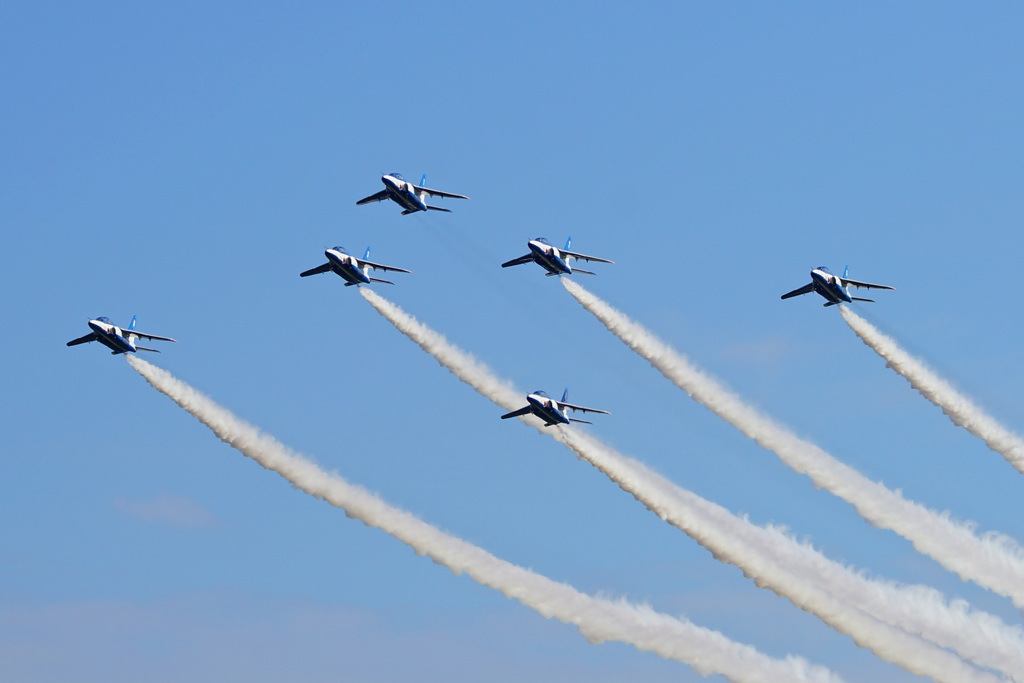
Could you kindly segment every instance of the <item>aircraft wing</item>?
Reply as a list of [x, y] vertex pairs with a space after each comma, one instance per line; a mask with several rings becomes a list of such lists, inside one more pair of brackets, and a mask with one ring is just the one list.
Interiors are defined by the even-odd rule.
[[809, 293], [814, 291], [814, 286], [812, 282], [802, 287], [787, 293], [781, 296], [781, 299], [785, 299]]
[[368, 261], [360, 260], [360, 264], [364, 266], [368, 266], [374, 269], [385, 271], [390, 271], [407, 273], [411, 274], [412, 271], [407, 270], [395, 267], [388, 266]]
[[300, 277], [305, 277], [317, 274], [325, 273], [331, 271], [332, 269], [330, 262], [329, 262], [322, 265], [305, 271], [300, 273]]
[[559, 402], [560, 408], [583, 412], [590, 412], [610, 415], [611, 413], [607, 411], [603, 410], [590, 408], [567, 403], [563, 403]]
[[614, 261], [569, 251], [562, 251], [562, 254], [567, 257], [571, 257], [576, 259], [604, 263], [614, 264]]
[[355, 204], [360, 205], [366, 204], [372, 202], [377, 202], [382, 201], [389, 198], [388, 192], [386, 189], [381, 191], [357, 201]]
[[532, 253], [514, 259], [506, 262], [502, 264], [503, 268], [512, 266], [523, 265], [521, 264], [529, 263], [533, 261]]
[[79, 338], [69, 341], [66, 345], [70, 347], [71, 346], [77, 345], [94, 341], [96, 341], [97, 337], [96, 333], [90, 333]]
[[896, 288], [889, 286], [869, 283], [843, 278], [841, 279], [845, 286], [851, 286], [861, 288], [875, 288], [882, 289], [893, 290]]
[[172, 338], [144, 333], [136, 330], [122, 330], [122, 331], [126, 337], [133, 334], [139, 337], [146, 338], [152, 340], [160, 340], [165, 341], [176, 342], [178, 341]]
[[531, 407], [528, 405], [522, 408], [508, 413], [501, 416], [501, 419], [506, 419], [520, 416], [532, 413]]
[[464, 199], [469, 199], [468, 196], [436, 190], [420, 186], [414, 186], [417, 193], [420, 194], [425, 194], [431, 196]]

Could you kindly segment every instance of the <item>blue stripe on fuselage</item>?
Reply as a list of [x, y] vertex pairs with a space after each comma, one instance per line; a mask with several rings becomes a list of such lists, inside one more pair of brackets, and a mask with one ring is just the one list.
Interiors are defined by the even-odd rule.
[[566, 274], [571, 274], [571, 268], [568, 267], [567, 263], [560, 258], [550, 255], [545, 254], [542, 249], [538, 248], [533, 245], [530, 245], [534, 261], [550, 272], [555, 275]]
[[827, 283], [823, 277], [816, 273], [812, 273], [812, 281], [815, 291], [832, 303], [850, 303], [852, 300], [845, 290], [837, 284], [833, 284]]
[[551, 408], [546, 407], [533, 399], [528, 397], [528, 401], [530, 405], [532, 412], [550, 426], [550, 424], [569, 424], [569, 421], [559, 412]]
[[413, 193], [398, 190], [389, 185], [387, 188], [390, 198], [405, 209], [412, 211], [426, 211], [426, 205], [418, 196]]
[[345, 280], [353, 284], [368, 284], [369, 280], [361, 270], [350, 265], [342, 265], [332, 260], [332, 269]]

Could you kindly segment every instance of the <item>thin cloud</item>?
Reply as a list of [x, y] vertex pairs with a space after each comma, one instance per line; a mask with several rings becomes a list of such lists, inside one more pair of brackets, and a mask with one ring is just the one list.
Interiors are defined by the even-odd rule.
[[113, 500], [113, 507], [122, 514], [132, 518], [148, 522], [153, 522], [177, 528], [205, 529], [215, 527], [218, 521], [215, 515], [199, 502], [183, 496], [164, 493], [148, 499], [142, 499], [119, 496]]

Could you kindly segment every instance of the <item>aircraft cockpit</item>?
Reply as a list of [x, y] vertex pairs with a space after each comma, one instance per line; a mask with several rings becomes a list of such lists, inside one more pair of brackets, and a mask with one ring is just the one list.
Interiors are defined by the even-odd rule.
[[387, 174], [399, 180], [405, 180], [404, 178], [400, 173], [396, 172], [392, 172], [392, 173]]
[[108, 324], [113, 324], [111, 320], [105, 316], [102, 316], [95, 319], [98, 321], [101, 322]]
[[542, 237], [538, 237], [535, 241], [539, 242], [546, 245], [550, 245], [550, 243], [546, 238]]
[[332, 248], [334, 249], [333, 250], [337, 251], [343, 254], [348, 254], [347, 250], [344, 247], [340, 246], [336, 246]]
[[831, 272], [828, 267], [824, 266], [820, 266], [816, 269], [823, 272], [831, 274]]
[[533, 393], [536, 395], [548, 398], [548, 396], [545, 391], [541, 390], [538, 390]]

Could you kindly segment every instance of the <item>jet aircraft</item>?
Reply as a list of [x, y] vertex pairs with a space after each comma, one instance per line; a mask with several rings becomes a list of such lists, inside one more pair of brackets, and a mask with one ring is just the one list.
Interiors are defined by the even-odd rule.
[[332, 271], [345, 280], [345, 286], [361, 285], [376, 282], [390, 284], [395, 284], [389, 281], [375, 278], [369, 276], [370, 269], [411, 273], [409, 270], [388, 266], [368, 261], [371, 249], [368, 247], [362, 260], [348, 254], [344, 247], [336, 246], [325, 250], [325, 254], [328, 259], [327, 263], [301, 273], [300, 278]]
[[545, 422], [545, 426], [550, 426], [558, 424], [568, 424], [572, 422], [591, 424], [590, 422], [573, 418], [566, 416], [566, 410], [611, 414], [607, 411], [585, 407], [567, 403], [568, 388], [566, 389], [560, 401], [553, 400], [543, 391], [535, 391], [527, 396], [528, 405], [524, 407], [501, 416], [502, 420], [532, 413]]
[[68, 347], [90, 342], [97, 341], [111, 349], [113, 355], [131, 352], [142, 351], [159, 352], [158, 350], [139, 346], [136, 343], [137, 338], [141, 337], [153, 340], [176, 342], [176, 339], [139, 332], [135, 329], [136, 318], [134, 315], [128, 328], [121, 328], [114, 324], [106, 317], [99, 317], [88, 322], [89, 327], [94, 331], [86, 335], [68, 342]]
[[816, 292], [826, 299], [825, 307], [843, 303], [849, 303], [853, 301], [875, 302], [871, 299], [852, 297], [847, 289], [850, 287], [894, 290], [894, 287], [857, 281], [848, 278], [848, 265], [841, 277], [832, 274], [827, 267], [821, 266], [811, 271], [811, 283], [783, 295], [780, 299], [785, 299], [809, 293]]
[[533, 261], [547, 270], [546, 276], [552, 276], [579, 272], [594, 275], [591, 271], [571, 268], [570, 261], [574, 259], [613, 264], [613, 261], [570, 251], [572, 237], [570, 235], [564, 248], [560, 250], [550, 244], [546, 238], [540, 237], [528, 242], [530, 252], [525, 255], [501, 264], [503, 268], [524, 264]]
[[420, 185], [414, 185], [397, 172], [393, 172], [381, 176], [386, 189], [355, 202], [359, 205], [391, 199], [403, 208], [402, 215], [429, 210], [451, 212], [448, 209], [425, 204], [425, 197], [430, 196], [464, 199], [470, 199], [466, 196], [423, 187], [426, 177], [425, 173], [422, 177]]

